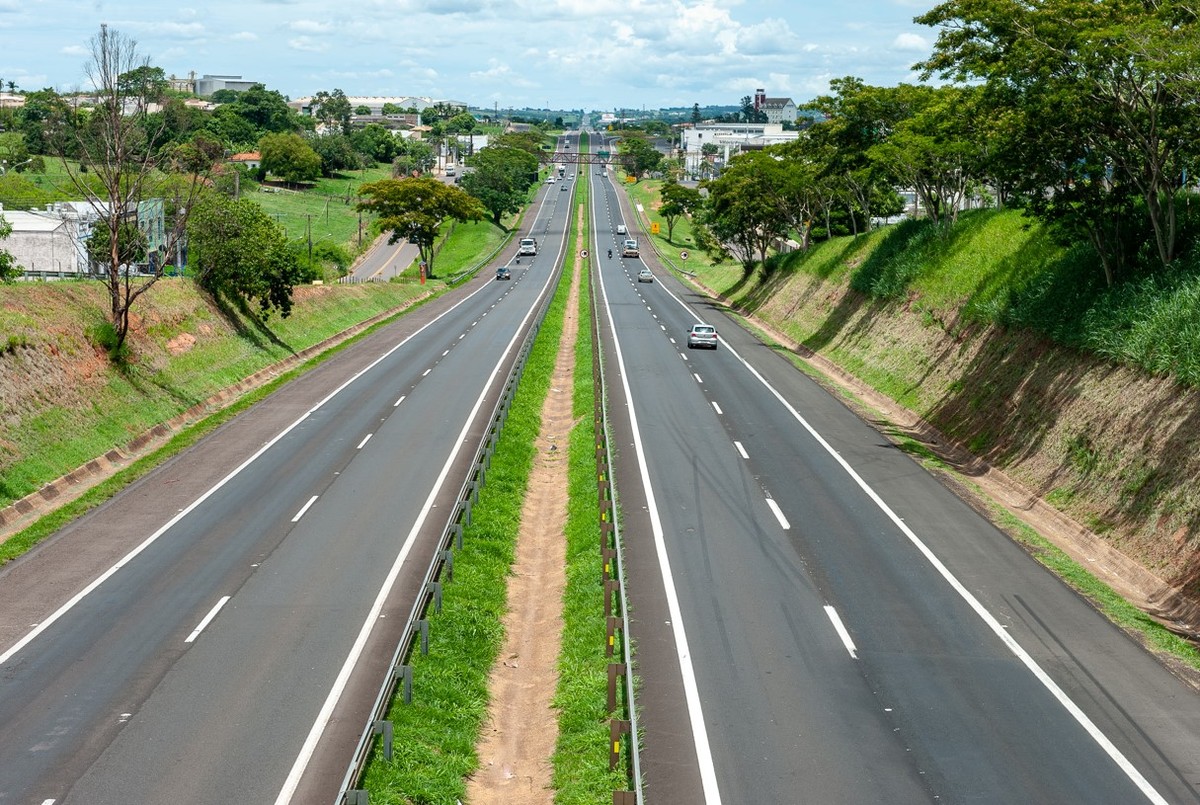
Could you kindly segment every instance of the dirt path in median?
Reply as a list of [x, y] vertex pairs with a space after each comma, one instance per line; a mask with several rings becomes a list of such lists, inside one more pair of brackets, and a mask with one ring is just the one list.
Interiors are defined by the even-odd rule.
[[561, 640], [566, 551], [564, 531], [567, 517], [568, 485], [568, 436], [571, 426], [574, 350], [579, 323], [577, 317], [581, 264], [576, 258], [560, 345], [548, 396], [542, 410], [542, 426], [537, 442], [538, 451], [522, 513], [513, 571], [508, 584], [508, 612], [504, 620], [505, 640], [489, 681], [490, 699], [489, 714], [478, 749], [481, 767], [467, 783], [467, 802], [473, 805], [553, 802], [551, 758], [557, 737], [556, 713], [551, 706], [558, 680], [557, 663]]

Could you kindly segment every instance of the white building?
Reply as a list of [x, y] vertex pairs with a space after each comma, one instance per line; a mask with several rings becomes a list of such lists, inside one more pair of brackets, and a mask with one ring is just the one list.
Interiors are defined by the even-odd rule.
[[[799, 131], [785, 131], [780, 123], [715, 123], [696, 125], [682, 129], [681, 148], [684, 158], [685, 172], [692, 177], [704, 172], [701, 163], [719, 160], [724, 165], [735, 154], [749, 150], [759, 150], [771, 145], [793, 141], [801, 135]], [[710, 157], [703, 153], [704, 145], [715, 145], [717, 150]]]
[[0, 207], [0, 215], [13, 227], [10, 236], [0, 243], [0, 247], [12, 254], [17, 265], [27, 272], [39, 274], [55, 274], [67, 276], [85, 276], [88, 272], [88, 263], [84, 244], [90, 232], [90, 224], [69, 210], [26, 211], [4, 210]]
[[795, 103], [789, 97], [767, 97], [764, 89], [756, 89], [754, 100], [754, 110], [765, 114], [768, 123], [776, 124], [789, 123], [796, 123], [798, 109]]

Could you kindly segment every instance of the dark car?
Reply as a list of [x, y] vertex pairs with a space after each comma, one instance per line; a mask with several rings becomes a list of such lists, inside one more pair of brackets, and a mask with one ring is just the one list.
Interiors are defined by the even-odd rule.
[[506, 267], [501, 267], [496, 270], [495, 280], [511, 280], [511, 274], [510, 270]]
[[687, 345], [689, 349], [696, 348], [707, 348], [716, 349], [718, 343], [717, 332], [714, 326], [709, 324], [700, 323], [692, 326], [688, 332]]

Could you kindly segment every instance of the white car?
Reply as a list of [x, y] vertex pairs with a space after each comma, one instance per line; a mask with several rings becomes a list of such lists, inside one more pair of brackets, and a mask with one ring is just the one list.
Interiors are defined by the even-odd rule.
[[549, 176], [545, 181], [546, 184], [553, 184], [556, 182], [556, 178], [553, 176]]
[[618, 224], [616, 230], [616, 234], [623, 235], [627, 234], [627, 230], [625, 224]]

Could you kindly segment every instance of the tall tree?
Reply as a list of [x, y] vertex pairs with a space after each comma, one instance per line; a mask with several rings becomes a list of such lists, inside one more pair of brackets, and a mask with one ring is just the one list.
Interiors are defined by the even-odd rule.
[[493, 223], [501, 227], [501, 219], [506, 214], [518, 212], [523, 205], [529, 188], [537, 179], [538, 163], [536, 157], [521, 149], [501, 146], [490, 146], [481, 150], [467, 161], [472, 170], [461, 176], [460, 184], [464, 190], [481, 201], [491, 214]]
[[322, 164], [321, 156], [298, 134], [290, 133], [271, 133], [263, 136], [259, 142], [260, 164], [261, 170], [279, 177], [289, 184], [313, 180], [320, 176]]
[[358, 192], [364, 199], [357, 205], [359, 210], [372, 212], [378, 215], [380, 227], [392, 232], [389, 242], [393, 243], [402, 238], [414, 240], [419, 247], [421, 260], [426, 266], [428, 276], [433, 276], [434, 258], [434, 245], [442, 224], [447, 218], [461, 221], [481, 219], [485, 214], [485, 209], [480, 201], [458, 187], [445, 184], [431, 177], [414, 177], [398, 179], [386, 179], [363, 185]]
[[[93, 230], [102, 230], [108, 249], [101, 264], [110, 300], [110, 316], [115, 335], [109, 353], [119, 355], [128, 337], [132, 305], [163, 276], [164, 261], [175, 253], [193, 203], [219, 152], [211, 141], [197, 139], [190, 148], [159, 151], [151, 147], [160, 132], [146, 129], [147, 99], [141, 94], [130, 94], [120, 77], [150, 64], [137, 53], [136, 41], [104, 26], [90, 42], [91, 56], [84, 69], [98, 98], [85, 126], [72, 130], [65, 125], [56, 125], [64, 167], [76, 189], [84, 195], [99, 219]], [[161, 215], [162, 232], [153, 232], [156, 257], [143, 267], [128, 261], [129, 225], [138, 221], [144, 209]], [[78, 166], [65, 159], [67, 138], [72, 138], [81, 159]], [[182, 167], [182, 180], [169, 181], [166, 174]], [[142, 233], [149, 243], [152, 233]]]
[[654, 148], [653, 144], [635, 133], [631, 133], [623, 136], [618, 142], [618, 150], [621, 156], [626, 171], [636, 179], [640, 179], [644, 175], [658, 170], [663, 158], [662, 154]]
[[661, 203], [657, 212], [666, 220], [668, 229], [667, 238], [668, 242], [672, 242], [674, 226], [680, 217], [691, 214], [701, 206], [702, 200], [701, 194], [696, 188], [688, 187], [671, 181], [664, 184], [661, 191]]
[[294, 252], [289, 248], [284, 231], [258, 204], [245, 199], [235, 200], [218, 193], [205, 193], [188, 224], [190, 266], [200, 286], [213, 295], [223, 295], [242, 303], [257, 305], [257, 315], [264, 320], [275, 310], [286, 319], [292, 307], [294, 286], [305, 279]]
[[763, 151], [753, 151], [733, 157], [724, 172], [716, 179], [706, 183], [709, 195], [703, 218], [704, 225], [718, 241], [738, 259], [747, 275], [751, 273], [759, 260], [765, 260], [771, 242], [787, 233], [788, 217], [780, 205], [772, 186], [776, 162], [773, 156]]

